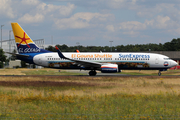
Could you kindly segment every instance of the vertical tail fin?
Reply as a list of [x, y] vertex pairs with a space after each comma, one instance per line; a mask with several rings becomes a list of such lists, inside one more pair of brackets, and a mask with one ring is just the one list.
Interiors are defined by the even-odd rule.
[[15, 40], [17, 47], [17, 49], [19, 53], [37, 53], [48, 52], [48, 51], [41, 49], [36, 45], [33, 41], [26, 33], [21, 27], [18, 23], [11, 23], [12, 28], [14, 35]]

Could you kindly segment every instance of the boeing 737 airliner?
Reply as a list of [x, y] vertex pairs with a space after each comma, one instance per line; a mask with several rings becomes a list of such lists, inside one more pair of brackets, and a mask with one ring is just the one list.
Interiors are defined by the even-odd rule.
[[169, 57], [159, 54], [146, 53], [130, 52], [118, 52], [114, 53], [110, 52], [106, 53], [100, 52], [90, 52], [66, 52], [62, 53], [56, 46], [57, 52], [53, 52], [42, 49], [38, 47], [26, 33], [20, 26], [18, 23], [11, 23], [17, 48], [19, 54], [14, 54], [18, 57], [17, 58], [31, 64], [35, 64], [41, 66], [52, 68], [63, 69], [77, 69], [90, 70], [89, 74], [90, 76], [94, 76], [98, 73], [95, 71], [100, 71], [103, 73], [112, 73], [121, 72], [121, 70], [159, 70], [158, 76], [159, 75], [160, 76], [161, 75], [161, 71], [166, 71], [167, 69], [177, 65], [177, 63], [169, 58]]

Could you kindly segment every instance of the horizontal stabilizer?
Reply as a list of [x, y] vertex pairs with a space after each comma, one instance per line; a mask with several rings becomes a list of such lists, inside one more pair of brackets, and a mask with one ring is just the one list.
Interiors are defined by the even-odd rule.
[[15, 53], [5, 52], [7, 53], [15, 56], [24, 57], [29, 57], [29, 55], [16, 54]]

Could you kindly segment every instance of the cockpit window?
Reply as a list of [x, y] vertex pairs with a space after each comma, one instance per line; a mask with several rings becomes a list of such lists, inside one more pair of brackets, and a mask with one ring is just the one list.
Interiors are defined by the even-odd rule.
[[172, 60], [169, 58], [164, 58], [164, 60]]

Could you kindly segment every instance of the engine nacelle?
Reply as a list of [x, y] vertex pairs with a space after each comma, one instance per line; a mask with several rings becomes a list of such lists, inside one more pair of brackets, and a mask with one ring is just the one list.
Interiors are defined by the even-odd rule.
[[118, 67], [118, 65], [116, 64], [109, 64], [105, 65], [102, 65], [101, 68], [101, 72], [104, 73], [114, 73], [119, 72]]

